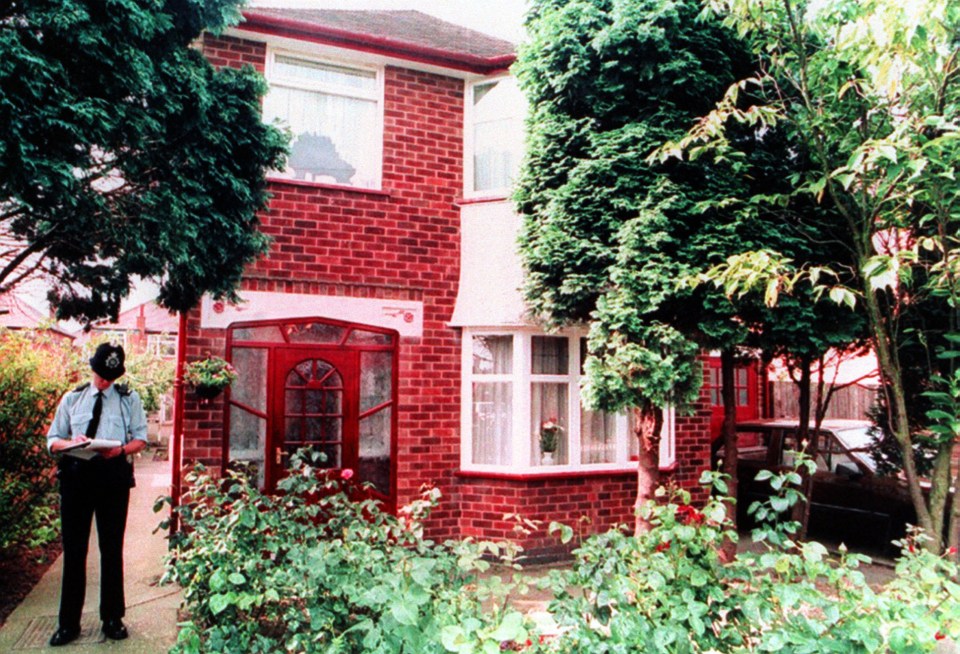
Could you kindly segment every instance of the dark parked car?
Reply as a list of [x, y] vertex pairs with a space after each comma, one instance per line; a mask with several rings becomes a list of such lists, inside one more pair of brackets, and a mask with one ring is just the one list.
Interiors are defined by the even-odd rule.
[[[876, 465], [870, 455], [871, 423], [864, 420], [825, 420], [818, 433], [817, 469], [813, 479], [808, 537], [860, 546], [890, 548], [892, 540], [903, 537], [907, 522], [915, 522], [915, 513], [904, 483], [895, 477], [881, 477], [876, 474]], [[798, 422], [795, 418], [751, 421], [738, 424], [738, 521], [741, 526], [752, 525], [746, 511], [753, 502], [768, 497], [772, 492], [769, 481], [756, 481], [756, 475], [762, 470], [780, 471], [793, 467], [794, 452], [801, 447], [797, 440]]]

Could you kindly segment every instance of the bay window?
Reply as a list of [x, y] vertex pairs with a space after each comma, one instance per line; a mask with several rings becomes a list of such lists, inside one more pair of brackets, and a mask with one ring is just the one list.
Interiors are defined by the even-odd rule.
[[277, 176], [313, 182], [335, 184], [373, 189], [380, 189], [382, 148], [382, 76], [379, 69], [348, 65], [315, 59], [302, 54], [270, 51], [266, 72], [269, 88], [263, 104], [264, 121], [277, 123], [292, 133], [292, 143], [286, 170], [275, 172]]
[[[511, 473], [633, 469], [637, 456], [637, 439], [630, 434], [627, 415], [588, 410], [581, 405], [580, 388], [586, 351], [585, 339], [580, 335], [546, 335], [531, 331], [489, 332], [469, 329], [464, 330], [463, 373], [462, 469], [469, 471], [485, 471]], [[673, 411], [667, 410], [661, 447], [661, 466], [671, 465], [674, 455]], [[556, 439], [540, 439], [545, 428], [552, 429], [557, 424]]]

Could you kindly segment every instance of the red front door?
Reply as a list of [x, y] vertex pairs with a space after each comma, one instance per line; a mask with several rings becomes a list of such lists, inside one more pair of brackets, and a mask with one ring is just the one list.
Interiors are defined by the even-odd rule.
[[357, 352], [335, 348], [310, 347], [277, 348], [274, 362], [268, 451], [271, 455], [266, 484], [272, 490], [284, 475], [291, 454], [305, 446], [325, 454], [326, 460], [322, 465], [328, 469], [357, 468], [359, 448], [358, 444], [359, 406], [358, 398], [359, 380], [359, 357]]

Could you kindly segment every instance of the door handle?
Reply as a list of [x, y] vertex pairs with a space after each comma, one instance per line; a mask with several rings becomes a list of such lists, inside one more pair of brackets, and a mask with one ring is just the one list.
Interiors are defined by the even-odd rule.
[[281, 447], [277, 447], [275, 453], [275, 461], [277, 465], [278, 465], [282, 464], [282, 460], [283, 454]]

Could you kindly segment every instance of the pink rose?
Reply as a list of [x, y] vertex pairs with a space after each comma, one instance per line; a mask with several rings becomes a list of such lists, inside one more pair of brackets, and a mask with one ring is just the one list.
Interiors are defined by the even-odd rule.
[[342, 480], [350, 480], [353, 476], [355, 472], [351, 469], [347, 468], [342, 470], [340, 475]]

